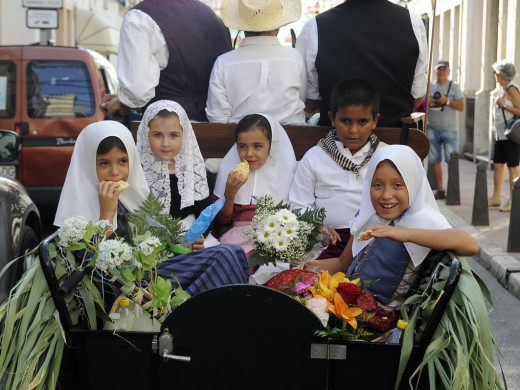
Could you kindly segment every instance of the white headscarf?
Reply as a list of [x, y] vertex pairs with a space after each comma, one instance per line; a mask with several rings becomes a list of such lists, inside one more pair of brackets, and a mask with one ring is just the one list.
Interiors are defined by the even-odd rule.
[[182, 146], [178, 155], [174, 157], [175, 165], [174, 171], [178, 181], [177, 186], [181, 199], [180, 209], [191, 206], [197, 201], [205, 199], [209, 196], [209, 188], [207, 182], [205, 164], [194, 132], [185, 110], [178, 103], [168, 100], [160, 100], [150, 105], [146, 110], [138, 129], [137, 138], [137, 147], [142, 163], [147, 182], [155, 196], [164, 204], [164, 213], [170, 213], [171, 198], [170, 175], [168, 167], [169, 161], [160, 160], [152, 151], [149, 142], [149, 123], [160, 111], [165, 110], [175, 113], [178, 117], [183, 131]]
[[[240, 189], [235, 198], [235, 204], [247, 205], [255, 202], [253, 197], [257, 196], [271, 194], [275, 200], [280, 201], [287, 202], [288, 195], [292, 182], [297, 163], [292, 145], [287, 134], [281, 125], [266, 114], [260, 114], [268, 120], [271, 126], [272, 134], [271, 146], [268, 158], [263, 166], [256, 170], [251, 170], [247, 181]], [[218, 172], [214, 193], [217, 197], [222, 198], [224, 195], [226, 183], [229, 173], [237, 164], [241, 162], [236, 142], [221, 162]]]
[[[98, 180], [96, 170], [96, 155], [98, 147], [101, 141], [110, 136], [116, 136], [124, 142], [129, 159], [129, 175], [127, 181], [131, 186], [119, 194], [119, 199], [128, 211], [132, 212], [139, 208], [148, 195], [149, 191], [131, 132], [119, 122], [111, 121], [101, 121], [86, 126], [78, 137], [75, 145], [65, 181], [61, 194], [54, 222], [55, 226], [61, 226], [66, 218], [82, 216], [93, 222], [99, 221], [100, 211], [98, 193]], [[114, 228], [117, 228], [117, 214], [113, 222]]]
[[[379, 163], [386, 159], [393, 162], [403, 178], [409, 194], [409, 210], [405, 212], [403, 216], [394, 220], [395, 227], [425, 229], [447, 229], [452, 227], [440, 212], [429, 185], [424, 168], [418, 156], [410, 147], [403, 145], [388, 145], [376, 150], [370, 161], [363, 188], [361, 205], [358, 215], [353, 218], [351, 225], [351, 233], [354, 237], [353, 246], [353, 255], [356, 256], [373, 239], [357, 242], [358, 235], [372, 225], [384, 225], [392, 222], [378, 216], [372, 204], [370, 193], [372, 178]], [[416, 244], [408, 242], [404, 244], [416, 268], [424, 259], [431, 249]]]

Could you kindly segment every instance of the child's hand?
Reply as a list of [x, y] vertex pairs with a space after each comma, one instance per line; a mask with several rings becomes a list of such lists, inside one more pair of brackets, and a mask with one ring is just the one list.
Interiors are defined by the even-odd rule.
[[340, 236], [334, 228], [328, 227], [329, 240], [329, 244], [334, 245], [336, 245], [337, 241], [341, 242], [342, 241]]
[[103, 181], [98, 184], [98, 194], [100, 209], [100, 220], [104, 219], [108, 220], [112, 222], [116, 214], [119, 195], [123, 190], [118, 182], [107, 181]]
[[409, 242], [409, 234], [408, 236], [409, 229], [400, 228], [388, 225], [374, 225], [365, 230], [371, 230], [370, 234], [364, 240], [371, 238], [369, 237], [382, 238], [388, 238], [400, 242]]
[[192, 247], [192, 251], [195, 251], [200, 250], [205, 248], [204, 243], [204, 238], [202, 235], [200, 238], [193, 242]]
[[234, 198], [241, 187], [247, 182], [248, 176], [242, 175], [239, 171], [235, 170], [231, 170], [229, 174], [227, 179], [225, 193], [225, 197], [230, 199], [234, 199]]

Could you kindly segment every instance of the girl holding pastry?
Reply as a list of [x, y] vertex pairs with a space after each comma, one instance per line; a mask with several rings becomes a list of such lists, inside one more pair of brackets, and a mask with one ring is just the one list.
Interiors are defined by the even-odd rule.
[[244, 117], [238, 124], [236, 130], [236, 143], [229, 151], [221, 162], [218, 173], [214, 193], [214, 198], [220, 198], [225, 197], [225, 205], [215, 219], [218, 225], [234, 225], [219, 239], [221, 243], [233, 243], [242, 246], [246, 252], [250, 252], [254, 247], [242, 237], [241, 232], [242, 228], [250, 225], [256, 208], [255, 197], [270, 194], [279, 202], [286, 203], [296, 166], [296, 159], [290, 140], [282, 126], [265, 114], [251, 114]]

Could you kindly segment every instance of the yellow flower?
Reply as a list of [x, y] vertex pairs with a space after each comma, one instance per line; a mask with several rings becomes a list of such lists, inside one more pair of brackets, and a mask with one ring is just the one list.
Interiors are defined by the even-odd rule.
[[351, 325], [353, 329], [357, 329], [357, 321], [355, 317], [359, 316], [363, 311], [362, 309], [355, 307], [349, 307], [344, 301], [340, 294], [336, 293], [334, 295], [334, 304], [329, 302], [328, 309], [332, 313], [337, 317], [344, 320]]

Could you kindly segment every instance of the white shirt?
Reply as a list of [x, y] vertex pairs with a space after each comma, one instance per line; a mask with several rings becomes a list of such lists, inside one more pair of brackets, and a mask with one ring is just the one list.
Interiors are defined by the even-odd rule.
[[299, 52], [292, 48], [282, 46], [275, 36], [256, 36], [245, 38], [237, 49], [220, 55], [215, 62], [210, 78], [206, 111], [209, 122], [219, 123], [238, 123], [245, 115], [253, 113], [266, 113], [282, 124], [305, 124], [304, 107], [306, 79], [305, 66]]
[[[316, 19], [314, 17], [305, 24], [296, 42], [296, 49], [300, 52], [304, 59], [307, 72], [307, 93], [306, 98], [313, 100], [320, 100], [318, 74], [315, 63], [318, 51], [318, 35]], [[427, 87], [427, 70], [429, 61], [428, 56], [428, 48], [425, 28], [420, 16], [410, 12], [410, 16], [414, 33], [419, 45], [419, 55], [417, 60], [411, 92], [412, 96], [415, 98], [423, 97], [426, 93]]]
[[147, 14], [139, 10], [131, 9], [125, 15], [121, 27], [117, 69], [119, 82], [118, 93], [119, 100], [126, 106], [131, 108], [144, 107], [155, 95], [155, 87], [159, 84], [160, 72], [167, 66], [169, 54], [164, 35], [155, 21]]
[[[308, 150], [298, 165], [290, 191], [288, 203], [292, 209], [301, 208], [325, 208], [326, 216], [324, 223], [335, 229], [350, 228], [350, 221], [360, 207], [364, 179], [367, 172], [368, 164], [361, 168], [357, 181], [355, 173], [344, 169], [337, 163], [319, 146], [315, 146]], [[345, 148], [341, 142], [336, 141], [337, 149], [354, 163], [361, 164], [370, 150], [370, 142], [353, 156], [348, 148]], [[381, 141], [379, 145], [384, 145]]]

